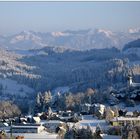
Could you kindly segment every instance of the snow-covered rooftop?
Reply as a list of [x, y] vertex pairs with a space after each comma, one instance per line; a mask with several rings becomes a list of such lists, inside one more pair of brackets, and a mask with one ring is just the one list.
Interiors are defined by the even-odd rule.
[[119, 118], [115, 118], [110, 121], [140, 121], [140, 117], [130, 117], [132, 118], [126, 117], [117, 117]]

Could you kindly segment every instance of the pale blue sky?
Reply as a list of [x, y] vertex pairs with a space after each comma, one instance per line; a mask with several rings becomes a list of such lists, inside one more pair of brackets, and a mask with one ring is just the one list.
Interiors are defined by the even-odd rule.
[[140, 27], [140, 2], [0, 2], [0, 34], [11, 34], [19, 32], [23, 30], [31, 30], [44, 32], [51, 31], [62, 31], [67, 29], [76, 30], [80, 29], [97, 28], [101, 28], [110, 29], [116, 31], [123, 31], [128, 29], [129, 28], [135, 28]]

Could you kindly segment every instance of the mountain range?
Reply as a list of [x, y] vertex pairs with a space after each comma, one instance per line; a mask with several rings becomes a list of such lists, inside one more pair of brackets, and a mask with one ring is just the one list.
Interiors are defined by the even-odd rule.
[[124, 45], [131, 41], [135, 40], [140, 38], [140, 30], [139, 28], [137, 29], [129, 29], [128, 31], [124, 32], [114, 32], [109, 30], [101, 29], [96, 29], [78, 30], [76, 31], [68, 30], [61, 32], [47, 32], [45, 33], [41, 32], [27, 31], [23, 31], [17, 34], [6, 36], [0, 36], [0, 48], [4, 48], [10, 50], [22, 50], [39, 49], [43, 48], [45, 46], [50, 46], [67, 48], [77, 50], [82, 50], [97, 49], [110, 48], [115, 47], [119, 49], [122, 49]]

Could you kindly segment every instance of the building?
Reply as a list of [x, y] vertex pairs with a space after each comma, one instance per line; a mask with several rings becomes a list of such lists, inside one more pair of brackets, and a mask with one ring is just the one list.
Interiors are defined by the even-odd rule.
[[134, 83], [132, 79], [132, 76], [128, 76], [128, 86], [133, 87], [140, 87], [140, 83]]
[[123, 126], [128, 123], [130, 124], [139, 125], [140, 125], [140, 117], [130, 117], [132, 118], [128, 117], [117, 117], [115, 118], [111, 120], [110, 119], [110, 123], [114, 126]]
[[13, 125], [11, 129], [12, 131], [12, 133], [40, 133], [44, 130], [44, 126], [43, 126], [40, 124], [36, 125], [38, 124], [28, 124], [24, 125]]
[[73, 112], [69, 110], [70, 111], [62, 112], [61, 112], [59, 116], [58, 116], [61, 121], [67, 121], [73, 118], [74, 114]]
[[133, 112], [128, 112], [124, 115], [127, 117], [133, 117]]
[[100, 119], [104, 118], [105, 108], [106, 107], [102, 104], [96, 103], [98, 104], [93, 104], [93, 112], [94, 116], [96, 116]]
[[40, 123], [41, 120], [40, 117], [33, 117], [33, 123]]
[[63, 125], [63, 122], [58, 120], [51, 120], [47, 121], [41, 121], [42, 125], [46, 128], [47, 128], [47, 130], [51, 132], [55, 132], [57, 127], [61, 125], [62, 123]]
[[91, 104], [85, 103], [86, 104], [82, 104], [81, 107], [81, 112], [83, 115], [88, 114], [89, 114], [91, 108]]

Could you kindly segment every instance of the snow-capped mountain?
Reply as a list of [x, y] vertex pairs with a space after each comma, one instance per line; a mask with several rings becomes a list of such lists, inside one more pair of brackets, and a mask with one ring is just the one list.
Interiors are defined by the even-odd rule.
[[40, 32], [28, 31], [24, 31], [17, 34], [5, 37], [4, 36], [0, 36], [0, 46], [11, 50], [21, 50], [38, 49], [42, 48], [45, 46], [50, 46], [61, 47], [77, 49], [82, 50], [84, 50], [96, 48], [102, 49], [100, 48], [107, 48], [116, 47], [120, 49], [127, 43], [133, 40], [140, 38], [140, 30], [139, 28], [137, 29], [130, 29], [126, 32], [113, 32], [109, 30], [101, 29], [91, 29], [74, 31], [68, 30], [61, 32], [50, 32], [44, 33]]
[[133, 28], [135, 29], [131, 28], [129, 29], [129, 33], [140, 33], [140, 28]]

